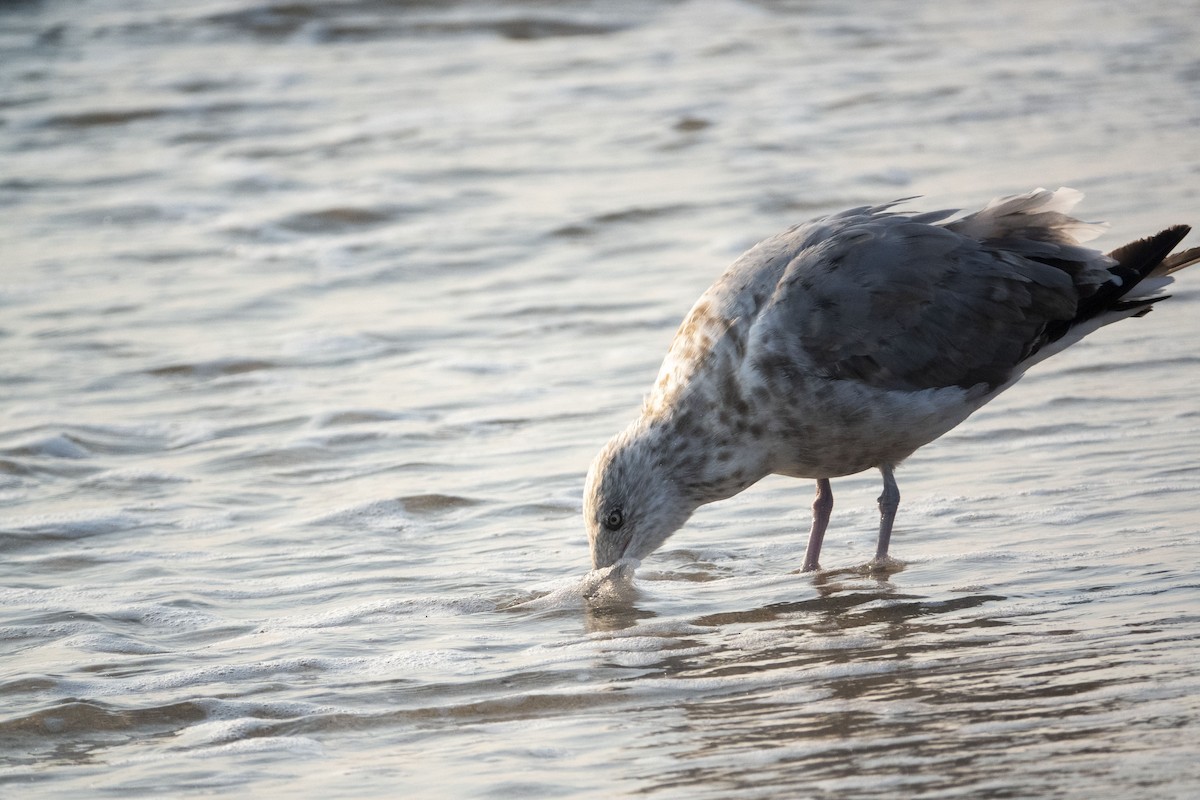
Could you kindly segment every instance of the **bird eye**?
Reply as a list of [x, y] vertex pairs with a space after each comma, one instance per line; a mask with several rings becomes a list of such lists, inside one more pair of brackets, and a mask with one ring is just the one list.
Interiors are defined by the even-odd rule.
[[623, 511], [619, 508], [612, 508], [607, 513], [603, 521], [605, 527], [610, 530], [615, 531], [622, 527], [624, 520]]

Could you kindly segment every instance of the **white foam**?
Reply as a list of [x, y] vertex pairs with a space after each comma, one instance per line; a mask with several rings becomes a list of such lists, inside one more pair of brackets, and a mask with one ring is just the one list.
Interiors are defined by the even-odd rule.
[[12, 625], [0, 627], [0, 641], [23, 641], [32, 640], [40, 644], [61, 635], [81, 634], [85, 631], [93, 627], [92, 623], [83, 621], [62, 622], [26, 625]]
[[637, 591], [633, 581], [634, 573], [640, 562], [632, 559], [624, 559], [609, 567], [590, 571], [584, 575], [560, 580], [533, 590], [540, 593], [530, 599], [507, 606], [512, 609], [525, 609], [542, 611], [629, 604], [636, 597]]
[[279, 701], [257, 701], [241, 699], [223, 699], [204, 697], [194, 701], [196, 705], [202, 708], [210, 720], [233, 720], [245, 717], [254, 717], [276, 719], [287, 719], [307, 717], [323, 714], [347, 713], [345, 709], [325, 704], [314, 704], [297, 700]]
[[495, 610], [496, 603], [478, 595], [454, 599], [422, 598], [391, 598], [371, 601], [303, 616], [281, 622], [285, 626], [291, 628], [321, 628], [341, 626], [377, 616], [406, 616], [436, 612], [458, 615]]
[[247, 738], [261, 731], [270, 729], [278, 721], [254, 717], [241, 717], [232, 719], [214, 719], [193, 724], [182, 730], [176, 735], [176, 745], [189, 749], [198, 745], [222, 744]]

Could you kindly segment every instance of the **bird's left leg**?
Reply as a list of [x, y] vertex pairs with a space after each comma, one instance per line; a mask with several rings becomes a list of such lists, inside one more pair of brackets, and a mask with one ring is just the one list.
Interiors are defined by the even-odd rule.
[[893, 468], [889, 465], [880, 466], [884, 484], [882, 493], [878, 499], [881, 516], [879, 534], [877, 544], [877, 552], [871, 566], [881, 567], [889, 564], [888, 552], [894, 520], [899, 505], [900, 495], [893, 473]]
[[818, 561], [824, 535], [828, 525], [833, 505], [833, 497], [829, 479], [817, 479], [817, 489], [815, 498], [813, 502], [813, 520], [802, 569], [802, 572], [811, 572], [819, 569]]

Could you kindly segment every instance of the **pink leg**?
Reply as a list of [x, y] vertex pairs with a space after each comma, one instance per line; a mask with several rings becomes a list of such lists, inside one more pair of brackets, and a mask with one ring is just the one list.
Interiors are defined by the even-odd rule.
[[813, 511], [813, 520], [802, 569], [803, 573], [819, 569], [818, 561], [825, 531], [828, 525], [833, 505], [833, 497], [830, 483], [828, 479], [818, 479], [816, 495], [812, 505]]
[[875, 563], [881, 565], [888, 561], [888, 552], [894, 519], [898, 508], [900, 496], [898, 488], [893, 475], [893, 469], [888, 466], [880, 467], [884, 483], [883, 492], [878, 499], [881, 516]]

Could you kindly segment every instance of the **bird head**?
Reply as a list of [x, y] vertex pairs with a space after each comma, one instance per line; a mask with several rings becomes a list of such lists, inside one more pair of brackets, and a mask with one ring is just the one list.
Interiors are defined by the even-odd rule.
[[623, 559], [640, 560], [655, 550], [690, 517], [696, 506], [687, 497], [667, 465], [662, 448], [655, 445], [659, 437], [637, 423], [613, 438], [600, 452], [591, 465], [585, 486], [584, 513], [594, 569], [610, 566]]

